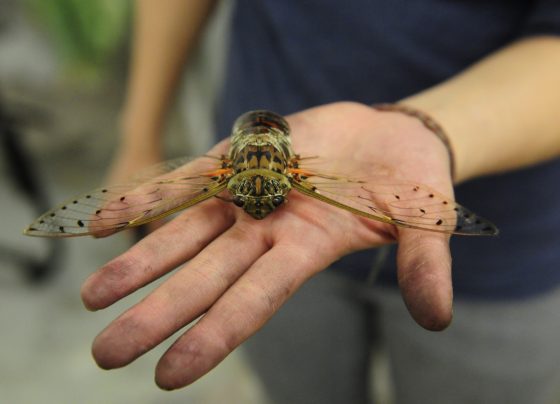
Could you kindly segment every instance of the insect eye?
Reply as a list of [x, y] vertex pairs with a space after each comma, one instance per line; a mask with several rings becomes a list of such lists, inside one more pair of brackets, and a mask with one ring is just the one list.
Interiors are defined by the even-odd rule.
[[244, 198], [238, 195], [237, 195], [233, 197], [233, 202], [236, 206], [241, 207], [243, 207], [245, 203], [245, 202]]
[[284, 197], [280, 195], [279, 195], [272, 197], [272, 204], [277, 207], [283, 203], [284, 201]]

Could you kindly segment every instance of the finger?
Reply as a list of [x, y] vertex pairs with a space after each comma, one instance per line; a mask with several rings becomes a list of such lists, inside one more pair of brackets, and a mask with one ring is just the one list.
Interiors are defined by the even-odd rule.
[[444, 329], [450, 324], [452, 317], [452, 294], [451, 271], [451, 259], [449, 247], [449, 239], [448, 235], [406, 229], [399, 232], [399, 242], [397, 254], [398, 280], [402, 295], [410, 313], [416, 322], [426, 329], [435, 331]]
[[92, 311], [104, 308], [150, 282], [156, 279], [194, 256], [219, 234], [232, 224], [233, 219], [229, 213], [231, 209], [224, 209], [223, 203], [218, 201], [206, 201], [203, 206], [194, 207], [143, 239], [125, 253], [109, 262], [89, 277], [82, 286], [81, 295], [85, 306]]
[[258, 330], [301, 285], [309, 277], [329, 264], [310, 254], [308, 249], [296, 246], [286, 246], [276, 245], [256, 262], [212, 307], [200, 321], [176, 341], [160, 360], [156, 369], [156, 382], [161, 388], [169, 390], [185, 386], [199, 378], [213, 368], [246, 339]]
[[[229, 229], [225, 233], [210, 244], [179, 271], [143, 300], [114, 321], [95, 338], [92, 350], [94, 358], [100, 367], [108, 369], [126, 365], [161, 342], [179, 329], [192, 321], [206, 311], [253, 262], [269, 248], [263, 238], [248, 231], [246, 226], [236, 225]], [[241, 249], [244, 253], [240, 254]]]

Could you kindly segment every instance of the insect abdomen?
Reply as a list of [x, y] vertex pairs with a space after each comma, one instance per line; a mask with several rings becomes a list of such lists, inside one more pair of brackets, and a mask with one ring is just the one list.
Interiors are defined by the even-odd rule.
[[252, 133], [255, 133], [254, 129], [261, 127], [264, 129], [274, 129], [280, 132], [285, 136], [289, 136], [290, 131], [289, 126], [285, 119], [281, 116], [273, 112], [264, 110], [257, 110], [253, 111], [250, 111], [240, 116], [234, 123], [232, 133], [235, 134], [248, 131]]

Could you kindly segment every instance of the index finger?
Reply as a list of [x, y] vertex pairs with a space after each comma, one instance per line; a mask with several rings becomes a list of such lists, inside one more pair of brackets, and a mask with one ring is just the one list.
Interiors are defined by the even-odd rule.
[[230, 209], [224, 209], [222, 201], [209, 201], [203, 206], [196, 207], [181, 215], [141, 240], [126, 252], [104, 265], [101, 269], [94, 273], [84, 282], [81, 292], [83, 301], [86, 307], [91, 310], [96, 310], [104, 308], [150, 282], [156, 279], [190, 259], [202, 250], [213, 240], [233, 224], [234, 219]]

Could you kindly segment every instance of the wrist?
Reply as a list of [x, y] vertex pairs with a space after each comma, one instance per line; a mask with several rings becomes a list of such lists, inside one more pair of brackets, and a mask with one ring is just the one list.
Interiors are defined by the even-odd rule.
[[[485, 161], [487, 157], [481, 148], [481, 143], [488, 139], [482, 136], [485, 127], [482, 123], [483, 119], [480, 113], [474, 111], [473, 107], [474, 103], [470, 103], [462, 97], [458, 98], [455, 94], [459, 92], [452, 89], [447, 82], [402, 100], [399, 103], [424, 111], [440, 124], [446, 132], [455, 157], [455, 182], [460, 182], [483, 174], [480, 168], [485, 166]], [[466, 119], [470, 115], [473, 119]]]
[[447, 151], [449, 159], [450, 171], [451, 178], [454, 180], [456, 176], [455, 159], [455, 154], [449, 138], [446, 132], [440, 124], [426, 112], [414, 107], [402, 104], [381, 103], [372, 105], [373, 108], [380, 111], [400, 113], [413, 118], [417, 120], [436, 137], [438, 138], [440, 142], [444, 145]]
[[[448, 188], [451, 184], [451, 177], [449, 153], [442, 141], [417, 118], [401, 112], [370, 108], [375, 117], [374, 126], [379, 138], [374, 141], [376, 150], [370, 160], [374, 161], [383, 167], [391, 167], [391, 171], [388, 175], [408, 181], [425, 184], [450, 195], [452, 191]], [[365, 150], [370, 150], [366, 146]]]

